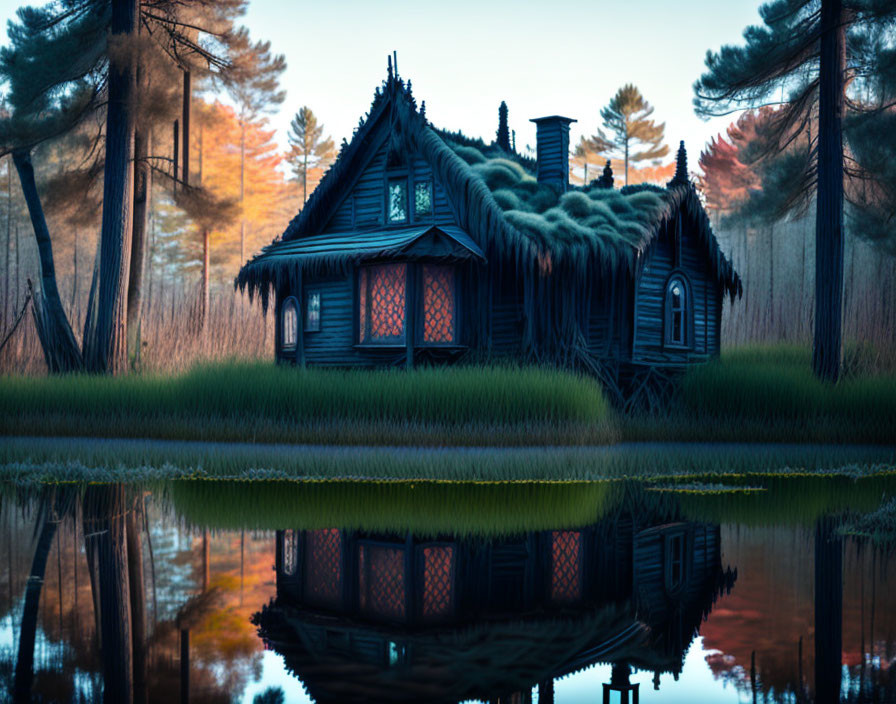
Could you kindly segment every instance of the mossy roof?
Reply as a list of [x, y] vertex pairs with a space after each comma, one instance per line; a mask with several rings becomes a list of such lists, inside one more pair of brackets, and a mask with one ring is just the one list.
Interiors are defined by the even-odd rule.
[[[662, 230], [679, 213], [686, 211], [689, 231], [695, 232], [706, 252], [716, 282], [733, 297], [741, 293], [741, 281], [720, 248], [692, 183], [677, 183], [669, 187], [637, 186], [620, 189], [574, 188], [563, 195], [536, 181], [534, 160], [505, 152], [480, 140], [434, 128], [418, 110], [408, 84], [391, 76], [376, 93], [371, 109], [303, 209], [290, 223], [280, 239], [287, 241], [319, 234], [365, 164], [367, 155], [381, 146], [383, 138], [390, 140], [390, 148], [419, 154], [429, 163], [452, 204], [460, 225], [484, 251], [490, 263], [498, 259], [512, 262], [525, 278], [532, 278], [547, 260], [554, 271], [567, 271], [582, 280], [599, 272], [635, 271]], [[273, 262], [255, 257], [242, 268], [235, 283], [260, 291], [265, 303], [269, 287], [295, 275], [298, 263]]]

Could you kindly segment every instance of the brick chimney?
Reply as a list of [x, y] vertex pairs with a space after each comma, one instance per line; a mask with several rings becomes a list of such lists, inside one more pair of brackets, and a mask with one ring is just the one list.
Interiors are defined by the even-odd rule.
[[563, 116], [554, 115], [529, 120], [536, 124], [537, 160], [537, 179], [540, 184], [547, 184], [554, 188], [560, 193], [566, 192], [569, 187], [569, 136], [570, 124], [577, 121]]

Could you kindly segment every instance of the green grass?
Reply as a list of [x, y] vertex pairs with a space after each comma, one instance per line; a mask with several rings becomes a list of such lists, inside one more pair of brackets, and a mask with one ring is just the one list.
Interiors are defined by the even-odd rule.
[[0, 446], [0, 480], [22, 483], [73, 481], [146, 481], [190, 478], [249, 480], [307, 480], [336, 479], [460, 481], [504, 482], [509, 481], [577, 481], [628, 478], [704, 477], [774, 474], [839, 473], [859, 476], [896, 472], [896, 448], [873, 446], [666, 444], [642, 444], [595, 447], [516, 448], [391, 448], [317, 447], [112, 439], [108, 440], [53, 438], [10, 438]]
[[810, 352], [800, 347], [776, 346], [772, 347], [747, 347], [726, 351], [719, 360], [690, 370], [683, 378], [674, 409], [667, 416], [629, 419], [622, 427], [625, 439], [786, 442], [865, 443], [890, 444], [896, 443], [896, 376], [864, 373], [847, 377], [835, 385], [824, 384], [812, 376]]
[[473, 445], [592, 444], [615, 440], [610, 409], [596, 380], [545, 368], [469, 367], [411, 370], [297, 370], [264, 362], [204, 365], [177, 376], [133, 375], [117, 379], [73, 375], [65, 377], [5, 377], [0, 380], [0, 433], [10, 435], [41, 435], [135, 437], [195, 440], [351, 444], [446, 444]]
[[0, 435], [69, 436], [342, 445], [508, 446], [603, 445], [623, 441], [896, 444], [896, 376], [854, 372], [835, 386], [820, 383], [811, 374], [809, 352], [792, 346], [741, 348], [725, 352], [719, 360], [691, 369], [684, 377], [672, 407], [666, 414], [623, 418], [609, 406], [594, 378], [540, 367], [476, 366], [406, 370], [336, 370], [283, 368], [267, 362], [205, 365], [175, 376], [136, 374], [119, 378], [77, 376], [55, 377], [0, 377]]

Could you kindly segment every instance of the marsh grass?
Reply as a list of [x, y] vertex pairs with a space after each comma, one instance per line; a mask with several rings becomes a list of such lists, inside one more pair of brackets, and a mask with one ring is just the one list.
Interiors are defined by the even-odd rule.
[[187, 373], [171, 376], [144, 374], [111, 379], [76, 375], [64, 377], [7, 377], [0, 379], [0, 432], [13, 435], [31, 434], [308, 443], [365, 444], [447, 444], [468, 445], [589, 444], [611, 442], [617, 439], [609, 407], [595, 379], [544, 368], [464, 367], [413, 370], [299, 370], [270, 363], [229, 363], [198, 366]]
[[664, 416], [631, 418], [621, 427], [625, 439], [781, 442], [872, 443], [893, 444], [896, 440], [896, 376], [872, 373], [859, 363], [853, 365], [849, 374], [834, 386], [820, 382], [812, 375], [810, 351], [802, 347], [779, 345], [746, 347], [726, 351], [720, 359], [690, 370], [683, 378], [672, 410]]
[[173, 481], [168, 484], [167, 494], [176, 513], [190, 525], [220, 529], [313, 529], [337, 527], [344, 529], [402, 533], [410, 532], [419, 537], [504, 535], [537, 530], [560, 529], [587, 525], [600, 519], [622, 494], [619, 482], [514, 483], [350, 482], [319, 482], [305, 483], [274, 481], [244, 483], [221, 481]]
[[630, 478], [697, 478], [786, 473], [791, 475], [835, 472], [857, 476], [895, 471], [896, 448], [865, 446], [694, 444], [627, 444], [597, 447], [504, 448], [411, 448], [306, 446], [76, 438], [8, 438], [0, 447], [0, 479], [24, 483], [66, 481], [140, 481], [192, 478], [248, 480], [315, 479], [470, 481], [575, 481]]

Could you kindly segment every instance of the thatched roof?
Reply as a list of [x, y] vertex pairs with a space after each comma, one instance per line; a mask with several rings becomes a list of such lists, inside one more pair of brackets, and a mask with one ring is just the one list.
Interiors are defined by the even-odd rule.
[[[549, 187], [536, 183], [533, 161], [491, 145], [432, 127], [417, 108], [409, 84], [392, 74], [376, 92], [372, 107], [304, 207], [290, 223], [278, 241], [287, 242], [318, 236], [362, 172], [368, 156], [388, 139], [393, 149], [423, 156], [447, 194], [461, 230], [470, 235], [491, 263], [514, 269], [517, 277], [527, 283], [527, 312], [531, 313], [524, 336], [528, 348], [539, 357], [538, 346], [545, 342], [555, 350], [580, 346], [574, 321], [588, 316], [559, 289], [587, 292], [599, 281], [614, 280], [624, 272], [634, 275], [642, 268], [647, 253], [667, 226], [674, 224], [679, 212], [704, 248], [716, 281], [733, 298], [741, 294], [742, 284], [730, 261], [722, 253], [696, 191], [686, 177], [673, 179], [667, 188], [636, 186], [619, 190], [593, 188], [575, 189], [560, 196]], [[265, 305], [269, 289], [291, 279], [310, 262], [284, 259], [274, 268], [260, 255], [249, 261], [240, 271], [235, 285], [260, 292]]]

